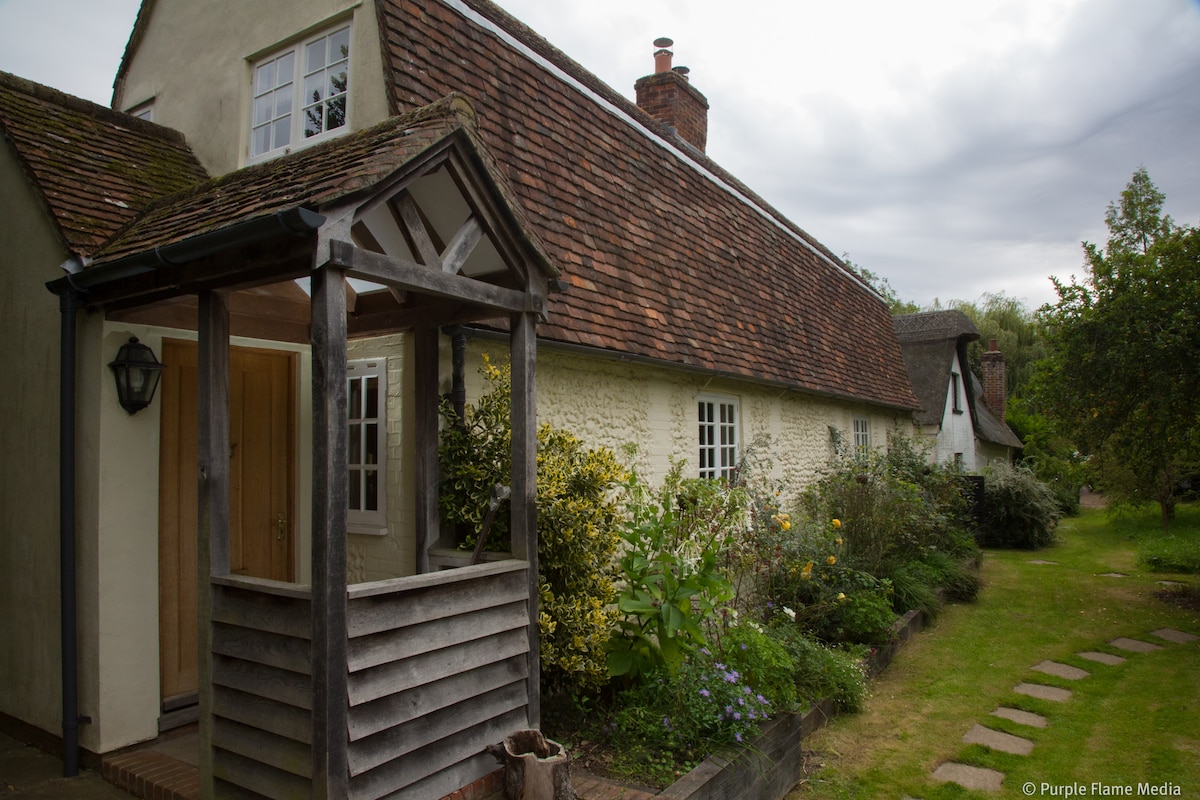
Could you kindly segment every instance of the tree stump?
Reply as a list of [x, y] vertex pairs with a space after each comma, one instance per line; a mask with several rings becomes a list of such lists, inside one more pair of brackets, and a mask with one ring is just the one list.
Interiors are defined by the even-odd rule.
[[539, 730], [531, 729], [516, 732], [506, 737], [502, 745], [489, 746], [488, 751], [505, 766], [505, 797], [509, 800], [578, 800], [570, 780], [569, 754], [561, 745], [545, 738]]

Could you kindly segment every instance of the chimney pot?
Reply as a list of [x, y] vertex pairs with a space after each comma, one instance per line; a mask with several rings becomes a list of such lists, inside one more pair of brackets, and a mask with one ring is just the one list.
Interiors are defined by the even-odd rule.
[[673, 67], [673, 71], [677, 74], [681, 76], [684, 80], [688, 80], [688, 76], [690, 72], [689, 68], [685, 66], [676, 66], [678, 67]]
[[665, 48], [660, 48], [654, 53], [655, 73], [664, 73], [672, 71], [672, 62], [673, 52]]

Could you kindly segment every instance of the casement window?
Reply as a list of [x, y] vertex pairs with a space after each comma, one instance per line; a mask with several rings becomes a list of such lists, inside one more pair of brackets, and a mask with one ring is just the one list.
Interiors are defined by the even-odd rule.
[[738, 463], [739, 453], [739, 433], [738, 404], [735, 398], [715, 396], [700, 396], [698, 401], [699, 461], [699, 477], [704, 478], [731, 478]]
[[386, 403], [387, 399], [385, 358], [349, 362], [347, 366], [348, 382], [348, 431], [347, 454], [348, 489], [348, 530], [357, 533], [386, 533]]
[[252, 109], [249, 154], [251, 160], [256, 160], [335, 135], [346, 128], [350, 78], [349, 73], [350, 26], [346, 25], [309, 38], [253, 64]]
[[863, 418], [856, 418], [853, 422], [853, 428], [855, 455], [859, 457], [865, 456], [869, 451], [871, 446], [870, 427], [870, 423], [869, 419]]
[[961, 379], [959, 373], [951, 372], [952, 412], [958, 414], [963, 413], [962, 405], [960, 401], [961, 391]]

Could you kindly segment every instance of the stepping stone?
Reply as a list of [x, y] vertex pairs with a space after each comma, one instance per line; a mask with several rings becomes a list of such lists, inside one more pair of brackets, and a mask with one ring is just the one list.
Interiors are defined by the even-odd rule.
[[1143, 653], [1151, 652], [1156, 650], [1163, 649], [1162, 646], [1139, 640], [1122, 637], [1109, 642], [1110, 645], [1119, 649], [1132, 652]]
[[1046, 728], [1048, 724], [1046, 718], [1038, 714], [1008, 707], [999, 707], [990, 714], [1026, 726], [1040, 728]]
[[1165, 628], [1151, 632], [1150, 634], [1173, 643], [1181, 644], [1186, 643], [1200, 639], [1198, 636], [1173, 629]]
[[1100, 577], [1121, 578], [1125, 578], [1129, 576], [1123, 573], [1111, 572], [1098, 574]]
[[1004, 774], [994, 770], [952, 762], [947, 762], [940, 765], [932, 775], [933, 780], [956, 783], [968, 789], [984, 791], [1000, 791]]
[[981, 725], [976, 724], [964, 735], [962, 741], [969, 744], [978, 744], [1000, 752], [1024, 756], [1032, 752], [1034, 744], [1031, 740], [991, 729]]
[[1046, 674], [1070, 680], [1079, 680], [1090, 675], [1087, 671], [1076, 667], [1048, 660], [1047, 660], [1031, 667], [1031, 669]]
[[1173, 587], [1186, 586], [1187, 584], [1182, 582], [1167, 580], [1160, 580], [1155, 582], [1158, 583], [1156, 584], [1168, 587]]
[[1058, 562], [1051, 561], [1038, 559], [1026, 561], [1030, 564], [1041, 565], [1058, 565]]
[[1071, 698], [1072, 694], [1070, 690], [1038, 684], [1028, 683], [1022, 683], [1012, 689], [1014, 692], [1036, 698], [1056, 702], [1066, 702]]
[[1126, 659], [1120, 656], [1107, 653], [1090, 651], [1086, 651], [1076, 654], [1081, 658], [1107, 665], [1114, 666], [1124, 663]]

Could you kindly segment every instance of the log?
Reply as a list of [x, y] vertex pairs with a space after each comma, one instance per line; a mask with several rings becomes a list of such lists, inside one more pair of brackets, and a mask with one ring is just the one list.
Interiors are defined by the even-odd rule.
[[505, 768], [505, 797], [509, 800], [579, 800], [570, 781], [570, 759], [566, 749], [556, 742], [546, 739], [538, 729], [518, 731], [506, 737], [502, 745], [491, 745], [487, 749]]

